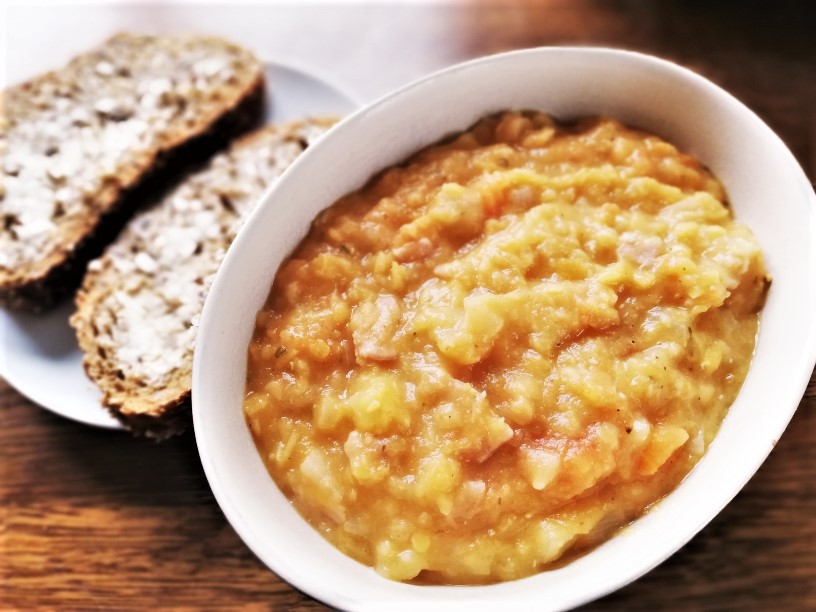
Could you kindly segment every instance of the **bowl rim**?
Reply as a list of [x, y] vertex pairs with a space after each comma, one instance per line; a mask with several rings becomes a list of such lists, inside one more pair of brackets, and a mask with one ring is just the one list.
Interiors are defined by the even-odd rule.
[[[433, 81], [481, 66], [509, 61], [522, 56], [558, 53], [614, 56], [639, 61], [687, 80], [727, 101], [733, 112], [748, 113], [755, 128], [763, 130], [766, 138], [772, 138], [786, 157], [785, 163], [810, 192], [809, 233], [816, 239], [816, 219], [813, 214], [816, 200], [806, 176], [795, 157], [778, 135], [746, 105], [721, 87], [690, 69], [669, 60], [641, 52], [601, 46], [544, 46], [494, 54], [455, 64], [429, 74], [380, 97], [359, 109], [341, 121], [324, 136], [326, 140], [396, 99]], [[225, 516], [244, 542], [267, 567], [291, 585], [324, 603], [344, 609], [368, 609], [364, 597], [349, 601], [332, 589], [310, 581], [288, 564], [272, 565], [251, 527], [245, 523], [238, 508], [221, 488], [206, 436], [200, 434], [204, 428], [201, 405], [194, 390], [201, 385], [201, 364], [206, 345], [200, 330], [212, 329], [214, 317], [211, 296], [217, 294], [225, 281], [221, 270], [230, 268], [227, 263], [238, 257], [236, 246], [247, 233], [242, 231], [233, 243], [220, 267], [203, 309], [195, 351], [193, 373], [193, 420], [201, 463], [214, 495]], [[799, 371], [795, 388], [789, 388], [785, 397], [790, 399], [790, 406], [783, 411], [788, 415], [779, 431], [773, 433], [771, 444], [752, 454], [745, 477], [728, 483], [726, 494], [721, 493], [716, 504], [707, 503], [706, 518], [683, 532], [682, 537], [673, 541], [678, 545], [664, 547], [661, 552], [637, 563], [635, 571], [629, 571], [624, 578], [607, 582], [602, 588], [576, 594], [566, 607], [577, 606], [604, 596], [641, 577], [675, 553], [711, 521], [740, 491], [764, 462], [795, 413], [816, 365], [816, 325], [811, 324], [802, 342], [802, 351], [796, 365]], [[248, 227], [257, 219], [283, 181], [308, 159], [312, 151], [307, 149], [275, 184], [269, 187], [244, 225]], [[410, 589], [479, 589], [479, 586], [446, 586], [434, 587], [395, 583]], [[534, 576], [498, 584], [511, 586]], [[816, 252], [811, 252], [810, 263], [816, 263]], [[638, 522], [652, 514], [650, 509]], [[456, 603], [449, 600], [444, 604], [449, 607]], [[436, 141], [447, 134], [437, 134]], [[788, 401], [779, 403], [787, 407]], [[333, 203], [326, 202], [324, 208]]]

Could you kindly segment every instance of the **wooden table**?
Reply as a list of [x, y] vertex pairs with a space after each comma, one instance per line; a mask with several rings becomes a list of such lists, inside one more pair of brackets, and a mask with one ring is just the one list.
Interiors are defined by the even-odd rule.
[[[223, 518], [203, 475], [192, 434], [158, 445], [122, 433], [91, 429], [50, 415], [0, 382], [0, 609], [55, 608], [147, 609], [157, 607], [321, 610], [321, 605], [282, 582], [250, 553]], [[787, 142], [813, 181], [816, 171], [816, 3], [667, 1], [559, 2], [386, 7], [333, 7], [155, 8], [133, 21], [133, 9], [71, 8], [73, 17], [93, 26], [99, 21], [93, 11], [125, 26], [216, 30], [241, 40], [241, 31], [256, 48], [311, 60], [369, 98], [433, 68], [491, 52], [546, 44], [600, 44], [639, 49], [673, 59], [692, 67], [727, 88], [763, 117]], [[770, 458], [739, 496], [693, 541], [656, 570], [618, 593], [590, 605], [589, 609], [651, 608], [716, 609], [816, 609], [816, 383], [812, 382], [795, 417]], [[28, 13], [8, 22], [19, 42], [45, 40], [51, 22], [50, 49], [88, 46], [109, 32], [84, 29], [82, 38], [69, 28], [59, 29], [60, 12], [41, 14], [34, 29]], [[19, 32], [27, 25], [33, 34], [27, 39]]]

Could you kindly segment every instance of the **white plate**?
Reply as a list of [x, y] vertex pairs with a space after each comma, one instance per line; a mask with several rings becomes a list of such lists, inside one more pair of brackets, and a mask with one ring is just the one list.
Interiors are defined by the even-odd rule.
[[[52, 412], [89, 425], [114, 429], [123, 427], [100, 404], [100, 391], [86, 377], [81, 364], [81, 355], [74, 334], [67, 321], [74, 308], [70, 300], [44, 315], [30, 315], [0, 310], [0, 375], [23, 395]], [[313, 71], [287, 61], [266, 62], [267, 95], [265, 120], [269, 122], [286, 121], [310, 115], [342, 115], [352, 112], [360, 104], [357, 98]]]

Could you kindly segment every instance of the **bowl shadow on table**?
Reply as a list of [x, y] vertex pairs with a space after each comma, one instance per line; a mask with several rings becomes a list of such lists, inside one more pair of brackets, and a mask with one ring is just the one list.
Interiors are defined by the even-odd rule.
[[[17, 448], [6, 449], [16, 462], [23, 462], [17, 469], [29, 479], [27, 484], [42, 495], [55, 495], [80, 501], [84, 498], [103, 499], [113, 507], [129, 505], [142, 507], [209, 503], [218, 511], [202, 470], [192, 430], [162, 443], [132, 436], [129, 432], [89, 427], [63, 418], [41, 409], [9, 389], [7, 393], [15, 395], [14, 408], [9, 408], [5, 417], [8, 442]], [[10, 429], [19, 431], [20, 435], [12, 437]]]
[[225, 601], [238, 606], [273, 599], [288, 609], [309, 599], [284, 585], [252, 555], [225, 520], [209, 489], [200, 464], [192, 431], [161, 444], [134, 438], [126, 432], [94, 429], [62, 419], [37, 407], [0, 382], [0, 427], [7, 443], [0, 448], [3, 469], [0, 485], [5, 533], [3, 541], [4, 599], [13, 609], [83, 607], [110, 609], [150, 609], [159, 600], [166, 606], [193, 609], [212, 608]]

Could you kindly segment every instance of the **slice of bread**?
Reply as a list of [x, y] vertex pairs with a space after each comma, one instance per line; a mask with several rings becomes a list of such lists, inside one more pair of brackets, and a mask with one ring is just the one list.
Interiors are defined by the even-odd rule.
[[77, 310], [71, 319], [84, 355], [86, 373], [103, 390], [103, 404], [132, 431], [161, 439], [182, 431], [189, 424], [192, 360], [198, 319], [215, 273], [236, 233], [268, 185], [318, 136], [333, 123], [326, 118], [267, 127], [238, 140], [228, 152], [217, 155], [206, 168], [191, 176], [149, 210], [137, 216], [100, 258], [91, 262], [76, 300]]
[[262, 117], [264, 88], [262, 64], [250, 52], [221, 39], [201, 36], [154, 36], [119, 34], [58, 70], [5, 90], [0, 98], [0, 305], [41, 312], [69, 294], [80, 283], [86, 262], [100, 253], [143, 199], [160, 187], [185, 164], [205, 159], [235, 135], [253, 126]]

